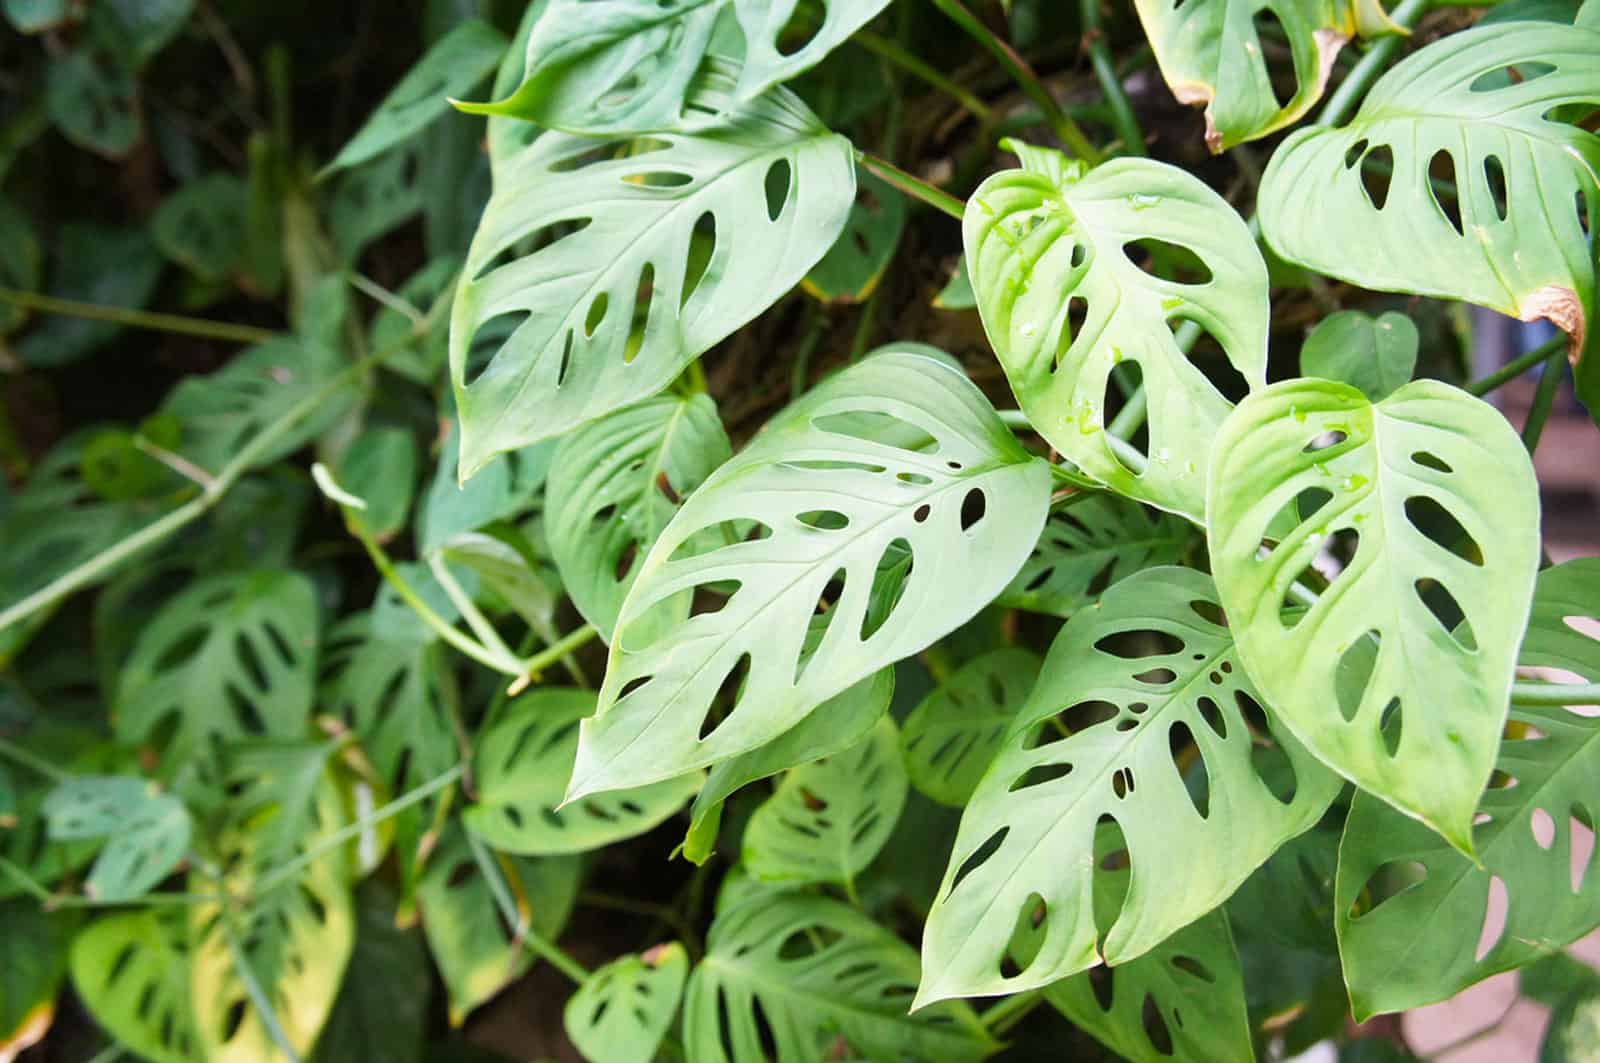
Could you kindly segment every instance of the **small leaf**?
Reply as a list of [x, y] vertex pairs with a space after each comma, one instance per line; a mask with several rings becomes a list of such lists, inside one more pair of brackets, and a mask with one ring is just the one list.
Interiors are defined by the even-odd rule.
[[958, 260], [957, 267], [947, 283], [935, 297], [932, 304], [937, 309], [953, 311], [973, 310], [977, 308], [977, 300], [969, 273], [965, 255]]
[[[1300, 379], [1277, 384], [1245, 401], [1223, 427], [1213, 451], [1208, 537], [1218, 588], [1248, 671], [1286, 726], [1326, 764], [1470, 853], [1474, 805], [1490, 774], [1539, 557], [1537, 485], [1525, 449], [1498, 410], [1434, 380], [1412, 382], [1375, 405], [1348, 385]], [[1284, 613], [1291, 586], [1335, 536], [1357, 540], [1351, 561], [1307, 612]], [[1257, 556], [1275, 516], [1295, 504], [1293, 525], [1266, 557]]]
[[151, 235], [155, 244], [166, 257], [206, 281], [217, 282], [228, 280], [231, 274], [244, 269], [249, 196], [247, 182], [233, 174], [215, 173], [187, 182], [162, 201], [151, 221]]
[[84, 886], [86, 895], [100, 902], [128, 902], [144, 895], [166, 878], [188, 851], [191, 828], [190, 815], [178, 797], [163, 793], [150, 781], [128, 776], [76, 776], [52, 789], [42, 808], [52, 841], [107, 839]]
[[905, 721], [901, 742], [910, 781], [919, 791], [944, 805], [960, 808], [966, 805], [1009, 731], [1014, 715], [1031, 693], [1042, 663], [1032, 651], [1004, 647], [971, 660], [923, 700]]
[[[871, 356], [813, 389], [770, 422], [743, 452], [719, 468], [684, 504], [645, 559], [618, 622], [597, 715], [585, 721], [569, 797], [670, 778], [753, 749], [793, 728], [814, 708], [885, 665], [920, 650], [969, 619], [1013, 576], [1042, 525], [1049, 488], [1048, 467], [1022, 449], [965, 375], [927, 348], [899, 347]], [[749, 657], [748, 677], [730, 712], [702, 738], [719, 691]], [[685, 590], [735, 588], [714, 610], [683, 619]], [[814, 616], [827, 615], [825, 631], [808, 654]], [[878, 584], [900, 588], [879, 606], [869, 611]]]
[[68, 942], [72, 925], [67, 914], [44, 912], [36, 899], [30, 897], [0, 902], [0, 984], [0, 1059], [13, 1060], [44, 1039], [54, 1023], [57, 997], [66, 968]]
[[599, 969], [569, 998], [564, 1011], [564, 1029], [575, 1047], [590, 1063], [650, 1063], [675, 1017], [690, 965], [682, 945], [674, 942], [656, 947], [639, 956], [626, 956]]
[[115, 34], [117, 48], [127, 55], [136, 69], [141, 68], [167, 45], [182, 30], [192, 14], [196, 0], [105, 0], [102, 4], [91, 7], [91, 19], [103, 19], [107, 22], [102, 34]]
[[410, 431], [399, 427], [375, 426], [368, 428], [353, 440], [340, 461], [338, 479], [349, 491], [365, 500], [367, 505], [361, 516], [363, 523], [379, 541], [389, 541], [405, 527], [416, 485], [418, 460], [416, 440]]
[[844, 228], [833, 245], [801, 282], [808, 292], [823, 303], [859, 303], [871, 296], [897, 251], [908, 212], [905, 196], [871, 173], [859, 174], [856, 196]]
[[1406, 315], [1390, 311], [1375, 318], [1359, 311], [1339, 311], [1322, 320], [1306, 338], [1301, 350], [1300, 362], [1303, 375], [1345, 383], [1357, 388], [1373, 402], [1380, 401], [1410, 380], [1417, 361], [1419, 335], [1416, 327]]
[[852, 890], [854, 881], [875, 858], [892, 833], [906, 799], [908, 783], [900, 756], [897, 730], [891, 720], [883, 716], [864, 740], [845, 750], [789, 771], [772, 797], [757, 808], [744, 831], [742, 863], [755, 878], [773, 883], [786, 881], [842, 883]]
[[104, 915], [78, 934], [72, 945], [70, 959], [73, 988], [95, 1020], [125, 1048], [157, 1063], [191, 1063], [198, 1054], [189, 979], [190, 957], [182, 908], [151, 907]]
[[1572, 994], [1553, 1011], [1540, 1044], [1540, 1063], [1580, 1063], [1600, 1057], [1600, 992]]
[[51, 60], [46, 85], [46, 97], [51, 118], [64, 136], [78, 146], [111, 159], [124, 158], [140, 140], [142, 132], [137, 82], [132, 69], [117, 55], [88, 43]]

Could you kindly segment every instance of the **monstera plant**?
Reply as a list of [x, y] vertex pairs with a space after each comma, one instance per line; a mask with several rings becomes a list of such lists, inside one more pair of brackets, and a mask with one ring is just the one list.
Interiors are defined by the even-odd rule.
[[[166, 1063], [581, 1058], [597, 1063], [1289, 1058], [1322, 1041], [1341, 1059], [1413, 1059], [1402, 1014], [1509, 970], [1552, 1013], [1542, 1059], [1599, 1059], [1600, 976], [1566, 949], [1600, 927], [1600, 560], [1547, 554], [1535, 458], [1553, 417], [1581, 438], [1600, 399], [1600, 0], [1080, 0], [531, 0], [432, 0], [339, 33], [340, 14], [246, 3], [0, 0], [0, 382], [0, 1060], [142, 1058]], [[1470, 373], [1506, 334], [1536, 336], [1486, 376]]]

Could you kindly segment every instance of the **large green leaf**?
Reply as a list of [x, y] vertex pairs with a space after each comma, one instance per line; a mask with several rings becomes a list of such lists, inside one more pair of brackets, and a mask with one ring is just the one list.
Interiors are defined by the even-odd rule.
[[[1203, 516], [1206, 456], [1230, 403], [1183, 352], [1172, 331], [1180, 321], [1194, 321], [1217, 339], [1229, 362], [1251, 388], [1264, 384], [1268, 312], [1266, 268], [1246, 225], [1225, 201], [1196, 177], [1169, 165], [1142, 159], [1119, 159], [1090, 170], [1056, 152], [1008, 141], [1023, 167], [992, 175], [972, 195], [962, 226], [966, 257], [986, 333], [1030, 422], [1061, 454], [1120, 493], [1197, 520]], [[1107, 396], [1113, 370], [1137, 365], [1149, 404], [1147, 465], [1119, 454], [1106, 439]], [[1173, 245], [1199, 258], [1199, 270], [1150, 272], [1135, 263], [1146, 256], [1171, 257]], [[1080, 327], [1070, 321], [1076, 303], [1086, 313]]]
[[527, 693], [508, 705], [496, 722], [479, 737], [475, 763], [476, 801], [463, 815], [464, 826], [499, 850], [527, 855], [551, 855], [596, 849], [649, 831], [682, 807], [700, 787], [704, 777], [696, 772], [633, 789], [589, 795], [564, 805], [563, 800], [579, 740], [579, 721], [593, 712], [596, 697], [591, 691], [551, 688]]
[[[1375, 405], [1349, 385], [1301, 379], [1278, 384], [1244, 402], [1218, 435], [1210, 481], [1209, 542], [1218, 588], [1249, 673], [1283, 721], [1318, 757], [1360, 786], [1426, 823], [1470, 854], [1474, 807], [1491, 770], [1539, 557], [1539, 501], [1531, 464], [1514, 431], [1494, 408], [1438, 381], [1416, 381]], [[1292, 585], [1335, 538], [1357, 540], [1351, 560], [1307, 613], [1284, 611]], [[1277, 514], [1292, 506], [1290, 529], [1264, 558], [1259, 551]]]
[[[529, 119], [547, 127], [588, 134], [672, 130], [707, 123], [816, 64], [886, 6], [889, 0], [823, 0], [820, 25], [813, 20], [799, 47], [780, 39], [800, 5], [792, 0], [551, 0], [533, 27], [527, 43], [524, 79], [510, 97], [496, 104], [468, 106], [471, 111]], [[727, 79], [726, 96], [710, 102], [696, 95], [708, 72]], [[728, 18], [726, 40], [716, 40], [719, 17]], [[714, 41], [731, 59], [708, 59]]]
[[[1217, 593], [1208, 577], [1189, 568], [1149, 568], [1117, 584], [1098, 605], [1070, 619], [1052, 645], [1039, 681], [967, 807], [941, 892], [927, 921], [923, 942], [924, 976], [918, 1003], [955, 996], [1014, 992], [1049, 984], [1101, 961], [1116, 965], [1136, 958], [1221, 903], [1285, 841], [1315, 824], [1339, 789], [1340, 780], [1281, 730], [1274, 734], [1240, 662], [1233, 631], [1216, 623]], [[1095, 880], [1110, 871], [1088, 856], [1067, 861], [1066, 853], [1092, 854], [1100, 824], [1109, 819], [1122, 834], [1132, 875], [1122, 908], [1097, 921], [1093, 903]], [[1019, 920], [1044, 903], [1040, 946], [1027, 966], [1008, 974], [1001, 962]]]
[[1015, 714], [1031, 693], [1042, 663], [1033, 652], [1009, 646], [989, 652], [966, 663], [921, 702], [905, 720], [901, 741], [910, 780], [918, 790], [942, 804], [960, 808], [966, 805], [1010, 729]]
[[1276, 150], [1263, 179], [1258, 204], [1264, 232], [1274, 249], [1291, 261], [1369, 288], [1464, 299], [1528, 321], [1546, 317], [1571, 335], [1580, 396], [1593, 405], [1600, 396], [1600, 328], [1594, 328], [1595, 250], [1580, 217], [1600, 218], [1600, 136], [1560, 120], [1564, 105], [1600, 105], [1600, 29], [1516, 21], [1468, 30], [1441, 39], [1399, 63], [1374, 85], [1356, 116], [1345, 127], [1300, 130]]
[[[1357, 33], [1367, 37], [1395, 29], [1378, 0], [1138, 0], [1135, 4], [1165, 79], [1179, 102], [1205, 107], [1207, 145], [1214, 153], [1279, 130], [1302, 118], [1321, 96], [1339, 50]], [[1269, 47], [1278, 45], [1274, 36], [1262, 36], [1263, 23], [1270, 20], [1286, 39], [1293, 65], [1295, 88], [1286, 101], [1278, 93], [1267, 60]]]
[[[569, 798], [669, 778], [755, 748], [783, 734], [825, 701], [887, 664], [920, 650], [969, 619], [1009, 581], [1037, 537], [1049, 495], [1049, 467], [1022, 449], [970, 380], [929, 349], [901, 346], [872, 356], [817, 387], [772, 420], [744, 451], [715, 472], [685, 503], [646, 557], [620, 615], [597, 715], [585, 721]], [[748, 676], [732, 708], [707, 734], [706, 726], [719, 691], [748, 658]], [[698, 587], [730, 594], [715, 610], [683, 618], [684, 592]], [[902, 583], [885, 616], [868, 614], [875, 585]], [[826, 613], [825, 633], [817, 640], [812, 617]]]
[[186, 855], [191, 834], [191, 818], [181, 800], [147, 780], [128, 776], [75, 776], [54, 787], [42, 807], [52, 841], [104, 840], [104, 845], [83, 887], [86, 895], [102, 902], [133, 901], [158, 885]]
[[609, 641], [618, 614], [642, 560], [684, 499], [731, 455], [731, 447], [711, 397], [701, 394], [690, 397], [660, 396], [609, 414], [563, 438], [556, 453], [546, 495], [546, 535], [564, 587], [580, 612]]
[[[463, 431], [461, 474], [470, 477], [496, 453], [544, 439], [661, 390], [694, 358], [758, 314], [796, 283], [826, 251], [845, 222], [855, 191], [850, 144], [822, 126], [789, 91], [779, 89], [738, 107], [725, 123], [696, 134], [668, 133], [640, 142], [602, 142], [550, 131], [495, 160], [495, 190], [469, 253], [451, 316], [451, 369]], [[734, 107], [732, 72], [717, 65], [694, 98], [694, 106], [719, 111]], [[482, 369], [467, 364], [473, 337], [498, 317], [516, 326]], [[715, 238], [708, 260], [689, 254], [696, 231], [709, 226]]]
[[181, 908], [162, 907], [123, 911], [101, 917], [78, 934], [71, 947], [70, 966], [74, 989], [93, 1017], [122, 1046], [155, 1063], [191, 1063], [198, 1056], [190, 987], [187, 930]]
[[683, 946], [675, 942], [653, 948], [641, 955], [624, 957], [598, 969], [569, 999], [564, 1010], [564, 1027], [570, 1040], [590, 1063], [651, 1063], [676, 1014], [690, 966]]
[[57, 997], [67, 964], [67, 945], [71, 927], [66, 914], [45, 912], [36, 899], [29, 897], [0, 902], [0, 1060], [12, 1060], [43, 1039], [54, 1023]]
[[911, 1017], [906, 1010], [917, 979], [917, 958], [911, 947], [852, 908], [824, 898], [791, 893], [761, 893], [716, 916], [707, 941], [707, 953], [690, 978], [686, 1002], [684, 1036], [689, 1057], [703, 1063], [756, 1060], [796, 1063], [830, 1057], [892, 1059], [908, 1063], [948, 1063], [981, 1059], [1001, 1047], [989, 1038], [974, 1012], [963, 1002], [944, 1002]]
[[[1600, 925], [1600, 883], [1589, 838], [1600, 803], [1600, 721], [1594, 710], [1524, 705], [1511, 702], [1512, 727], [1500, 747], [1496, 778], [1480, 802], [1473, 838], [1481, 867], [1443, 843], [1438, 836], [1366, 793], [1356, 795], [1345, 830], [1338, 869], [1335, 915], [1346, 978], [1356, 1018], [1428, 1005], [1496, 973], [1521, 966], [1565, 946]], [[1579, 631], [1570, 618], [1600, 618], [1600, 559], [1588, 558], [1541, 572], [1531, 620], [1520, 658], [1523, 666], [1561, 669], [1589, 682], [1600, 682], [1600, 639]], [[1385, 876], [1403, 874], [1404, 888], [1384, 895]]]

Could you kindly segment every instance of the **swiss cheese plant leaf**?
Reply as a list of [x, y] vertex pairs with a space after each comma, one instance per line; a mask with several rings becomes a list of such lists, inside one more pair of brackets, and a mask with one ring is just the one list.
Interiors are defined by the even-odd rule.
[[[1096, 609], [1079, 612], [1056, 637], [1034, 690], [966, 809], [943, 885], [925, 929], [920, 1003], [958, 996], [1016, 992], [1049, 984], [1104, 960], [1113, 966], [1135, 959], [1221, 903], [1283, 843], [1316, 823], [1339, 789], [1340, 781], [1266, 716], [1239, 660], [1233, 631], [1218, 623], [1217, 593], [1208, 577], [1189, 568], [1146, 569], [1114, 586]], [[1097, 921], [1093, 903], [1096, 879], [1111, 872], [1091, 858], [1102, 822], [1121, 831], [1132, 876], [1122, 906]], [[1032, 915], [1043, 932], [1037, 951], [1025, 967], [1008, 973], [1001, 961], [1021, 916]]]
[[150, 620], [121, 671], [112, 716], [118, 737], [131, 742], [162, 741], [162, 758], [170, 765], [180, 764], [211, 740], [227, 740], [258, 734], [298, 739], [304, 732], [313, 700], [319, 620], [316, 594], [310, 580], [296, 572], [259, 570], [220, 575], [201, 580], [168, 601]]
[[54, 1023], [56, 1000], [65, 971], [71, 926], [68, 915], [44, 911], [36, 898], [29, 897], [0, 902], [0, 1059], [14, 1059], [44, 1039]]
[[906, 719], [900, 739], [910, 780], [917, 789], [940, 803], [959, 808], [967, 803], [1011, 727], [1014, 716], [1031, 693], [1042, 663], [1034, 653], [1020, 648], [1004, 648], [987, 653], [966, 663], [920, 703]]
[[186, 855], [193, 825], [182, 801], [145, 779], [126, 776], [75, 776], [58, 785], [46, 799], [42, 810], [53, 841], [106, 840], [84, 886], [86, 894], [99, 901], [116, 902], [137, 899], [160, 883]]
[[[58, 250], [49, 290], [54, 296], [125, 308], [142, 308], [153, 294], [162, 272], [162, 256], [143, 228], [115, 228], [88, 222], [69, 222], [61, 226], [53, 243]], [[123, 327], [113, 322], [54, 315], [40, 322], [16, 347], [24, 362], [39, 369], [65, 365], [82, 359], [121, 333]]]
[[1302, 129], [1278, 147], [1264, 176], [1258, 201], [1264, 233], [1275, 250], [1293, 262], [1369, 288], [1467, 300], [1525, 320], [1547, 318], [1570, 335], [1580, 397], [1593, 404], [1600, 396], [1600, 330], [1594, 327], [1596, 255], [1582, 218], [1600, 218], [1600, 135], [1561, 120], [1563, 106], [1600, 106], [1600, 29], [1516, 21], [1451, 34], [1398, 63], [1375, 83], [1355, 117], [1345, 127]]
[[596, 696], [588, 690], [545, 689], [525, 694], [507, 706], [500, 718], [481, 735], [476, 753], [476, 802], [462, 815], [466, 828], [501, 851], [530, 855], [573, 853], [595, 849], [649, 831], [683, 806], [704, 780], [698, 771], [635, 789], [589, 795], [563, 806], [563, 800], [579, 740], [579, 721], [593, 712]]
[[[885, 8], [889, 0], [826, 0], [804, 16], [812, 22], [798, 50], [779, 38], [799, 10], [798, 0], [666, 0], [660, 4], [638, 0], [550, 0], [534, 25], [526, 46], [525, 77], [510, 98], [494, 104], [467, 106], [475, 112], [529, 119], [547, 127], [585, 134], [671, 130], [715, 120], [815, 64]], [[737, 29], [721, 46], [738, 59], [708, 59], [719, 17]], [[711, 100], [697, 94], [709, 67], [728, 81], [726, 94]]]
[[[1266, 269], [1249, 230], [1229, 205], [1199, 179], [1173, 166], [1144, 159], [1119, 159], [1090, 170], [1056, 152], [1008, 141], [1023, 167], [990, 176], [972, 195], [962, 223], [966, 257], [986, 333], [1032, 426], [1083, 471], [1124, 494], [1196, 520], [1203, 516], [1206, 454], [1230, 403], [1184, 353], [1172, 330], [1181, 321], [1194, 321], [1217, 339], [1230, 364], [1252, 389], [1264, 383], [1268, 310]], [[1149, 403], [1148, 465], [1117, 450], [1105, 431], [1108, 391], [1117, 367], [1137, 366]], [[1199, 260], [1194, 269], [1168, 270], [1159, 263], [1183, 262], [1180, 252]], [[1083, 311], [1082, 325], [1073, 323], [1074, 309]], [[1136, 264], [1149, 259], [1153, 273]]]
[[707, 954], [691, 975], [685, 1006], [684, 1037], [690, 1058], [711, 1063], [762, 1059], [798, 1063], [836, 1054], [843, 1058], [894, 1059], [911, 1063], [951, 1063], [981, 1059], [1000, 1048], [965, 1002], [945, 1002], [911, 1016], [906, 1010], [917, 979], [916, 953], [899, 938], [850, 907], [825, 898], [794, 893], [760, 893], [718, 914], [707, 940]]
[[564, 1028], [573, 1044], [590, 1063], [651, 1063], [676, 1014], [690, 966], [684, 947], [674, 942], [653, 948], [642, 954], [623, 957], [599, 969], [569, 998], [564, 1010]]
[[871, 173], [858, 173], [857, 195], [844, 228], [831, 248], [806, 276], [802, 283], [806, 291], [824, 303], [859, 303], [873, 294], [897, 250], [908, 213], [906, 196]]
[[892, 720], [882, 716], [866, 737], [852, 747], [789, 771], [774, 794], [756, 809], [744, 831], [742, 863], [753, 876], [764, 881], [842, 883], [853, 893], [855, 879], [874, 860], [894, 829], [906, 799], [909, 784], [900, 755], [897, 731]]
[[[1473, 983], [1560, 949], [1600, 925], [1600, 880], [1589, 836], [1600, 801], [1600, 721], [1594, 708], [1524, 705], [1512, 700], [1508, 733], [1500, 748], [1495, 779], [1483, 796], [1473, 831], [1479, 867], [1430, 831], [1365, 793], [1357, 794], [1345, 828], [1338, 871], [1335, 915], [1344, 970], [1356, 1017], [1413, 1008], [1444, 999]], [[1600, 617], [1600, 559], [1587, 558], [1541, 572], [1531, 620], [1519, 660], [1525, 667], [1558, 669], [1591, 683], [1600, 681], [1600, 643], [1592, 626]], [[1573, 617], [1591, 626], [1580, 630]]]
[[1303, 375], [1351, 384], [1375, 403], [1410, 381], [1417, 361], [1419, 334], [1415, 324], [1402, 313], [1386, 312], [1375, 318], [1359, 311], [1339, 311], [1320, 321], [1307, 337], [1301, 350], [1300, 363]]
[[[1248, 672], [1279, 717], [1319, 758], [1361, 787], [1428, 825], [1470, 855], [1474, 807], [1492, 768], [1539, 558], [1539, 502], [1533, 470], [1516, 434], [1498, 411], [1461, 391], [1434, 381], [1414, 381], [1375, 405], [1349, 385], [1301, 379], [1278, 384], [1245, 401], [1223, 427], [1213, 450], [1208, 536], [1218, 588]], [[1331, 541], [1355, 542], [1353, 557], [1308, 611], [1285, 610], [1292, 586]], [[1293, 505], [1292, 527], [1264, 557], [1260, 549], [1277, 514]]]
[[214, 173], [188, 182], [164, 199], [151, 220], [151, 236], [154, 243], [167, 258], [184, 267], [201, 279], [212, 283], [227, 280], [230, 274], [242, 268], [245, 260], [249, 191], [244, 179], [229, 173]]
[[[794, 285], [826, 251], [843, 226], [856, 190], [849, 142], [825, 129], [794, 95], [780, 88], [747, 103], [734, 103], [732, 72], [718, 65], [695, 96], [696, 106], [735, 110], [724, 123], [697, 133], [667, 133], [641, 141], [596, 141], [550, 131], [495, 161], [495, 189], [473, 242], [451, 314], [451, 370], [463, 431], [461, 476], [469, 477], [499, 452], [565, 433], [579, 424], [660, 391], [694, 358], [758, 314]], [[498, 317], [514, 327], [484, 366], [468, 365], [473, 337]], [[711, 251], [692, 253], [697, 232], [711, 234]]]
[[609, 641], [616, 618], [641, 562], [685, 498], [731, 455], [731, 447], [710, 396], [699, 394], [687, 398], [663, 395], [611, 413], [564, 437], [557, 450], [546, 494], [546, 535], [564, 587], [581, 614]]
[[1089, 494], [1051, 513], [1039, 540], [1020, 572], [997, 600], [1002, 605], [1066, 618], [1097, 599], [1102, 592], [1117, 581], [1149, 566], [1178, 563], [1198, 539], [1191, 526], [1185, 521], [1109, 494]]
[[[1385, 14], [1380, 0], [1143, 0], [1136, 0], [1136, 7], [1167, 84], [1180, 102], [1205, 107], [1205, 144], [1215, 153], [1279, 130], [1300, 119], [1320, 99], [1339, 50], [1356, 34], [1367, 36], [1398, 29]], [[1279, 42], [1261, 29], [1270, 22], [1286, 37], [1293, 68], [1294, 89], [1286, 101], [1279, 95], [1267, 55]]]
[[[826, 381], [774, 418], [744, 451], [718, 469], [683, 505], [644, 560], [619, 618], [597, 714], [585, 721], [569, 798], [669, 778], [758, 747], [789, 730], [819, 705], [883, 666], [922, 649], [969, 619], [1010, 580], [1038, 536], [1049, 494], [1049, 467], [1020, 447], [971, 381], [928, 348], [898, 347], [878, 353]], [[713, 727], [710, 719], [719, 690], [748, 660], [748, 673], [732, 707]], [[714, 610], [683, 618], [685, 592], [698, 588], [727, 595]], [[899, 586], [887, 609], [869, 609], [876, 584]], [[811, 618], [826, 616], [820, 639]]]
[[80, 932], [71, 945], [70, 970], [74, 989], [97, 1023], [116, 1038], [120, 1045], [155, 1063], [191, 1063], [198, 1054], [189, 976], [190, 957], [182, 908], [151, 907], [105, 915]]
[[425, 155], [425, 140], [419, 137], [407, 140], [372, 159], [340, 173], [334, 184], [328, 208], [329, 225], [340, 260], [353, 267], [369, 244], [401, 225], [421, 211], [425, 204], [426, 192], [421, 179]]

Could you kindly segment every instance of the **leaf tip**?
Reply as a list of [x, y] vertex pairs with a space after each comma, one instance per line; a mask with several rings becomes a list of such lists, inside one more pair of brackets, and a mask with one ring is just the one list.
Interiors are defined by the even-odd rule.
[[1526, 323], [1545, 318], [1568, 335], [1567, 353], [1570, 362], [1575, 368], [1580, 360], [1586, 337], [1587, 323], [1584, 308], [1578, 294], [1570, 287], [1550, 283], [1530, 293], [1521, 303], [1518, 309], [1518, 317]]

